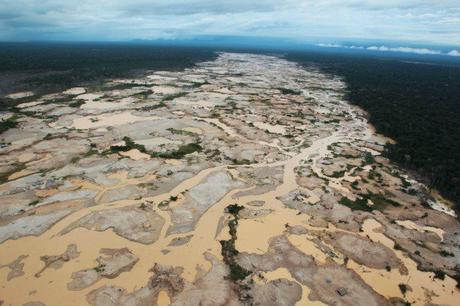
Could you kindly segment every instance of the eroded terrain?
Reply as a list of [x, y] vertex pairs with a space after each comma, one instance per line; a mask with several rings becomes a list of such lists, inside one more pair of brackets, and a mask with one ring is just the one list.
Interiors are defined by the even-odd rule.
[[11, 128], [1, 134], [0, 237], [0, 305], [291, 305], [458, 305], [460, 294], [457, 283], [460, 273], [460, 225], [449, 204], [381, 155], [387, 139], [375, 133], [361, 110], [344, 101], [344, 81], [313, 68], [305, 69], [281, 58], [261, 55], [223, 53], [214, 61], [201, 63], [182, 72], [156, 71], [141, 79], [111, 81], [97, 89], [75, 88], [34, 99], [33, 93], [12, 95], [10, 99], [28, 99], [18, 105], [16, 113], [3, 114], [2, 119], [11, 122]]

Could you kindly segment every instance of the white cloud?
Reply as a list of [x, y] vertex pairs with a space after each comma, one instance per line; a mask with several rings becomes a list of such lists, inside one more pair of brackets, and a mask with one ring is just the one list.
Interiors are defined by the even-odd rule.
[[323, 43], [319, 43], [318, 45], [317, 43], [317, 46], [329, 48], [344, 48], [345, 46], [338, 44]]
[[441, 52], [442, 51], [425, 48], [421, 48], [401, 47], [397, 47], [377, 46], [369, 46], [371, 47], [367, 47], [367, 50], [379, 51], [388, 52], [395, 52], [408, 53], [421, 54], [428, 55], [426, 54], [433, 55], [440, 55], [443, 53]]
[[448, 52], [448, 55], [453, 56], [460, 56], [460, 51], [456, 50], [450, 50], [452, 51]]
[[456, 50], [452, 50], [446, 53], [440, 50], [431, 49], [425, 48], [401, 47], [391, 47], [383, 45], [381, 46], [367, 46], [369, 47], [350, 45], [352, 46], [330, 43], [319, 43], [315, 46], [330, 48], [358, 49], [365, 49], [370, 51], [391, 52], [410, 53], [424, 55], [433, 55], [456, 56], [460, 56], [460, 51]]

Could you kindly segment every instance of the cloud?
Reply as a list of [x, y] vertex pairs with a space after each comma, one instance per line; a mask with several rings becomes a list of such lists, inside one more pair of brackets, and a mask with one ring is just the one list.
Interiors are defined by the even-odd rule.
[[321, 0], [270, 0], [258, 1], [236, 0], [91, 0], [16, 0], [12, 1], [0, 0], [0, 40], [54, 39], [59, 40], [115, 40], [171, 38], [190, 37], [202, 35], [223, 35], [277, 37], [290, 38], [299, 41], [318, 41], [325, 38], [338, 39], [370, 39], [412, 41], [424, 43], [437, 43], [460, 45], [460, 1], [456, 0]]
[[400, 47], [391, 47], [383, 45], [381, 46], [365, 46], [345, 45], [329, 43], [319, 43], [315, 46], [330, 48], [358, 49], [373, 51], [388, 52], [410, 53], [424, 55], [433, 55], [456, 56], [460, 56], [460, 51], [456, 50], [452, 50], [448, 52], [444, 52], [440, 50], [431, 49], [427, 48]]
[[401, 47], [397, 47], [377, 46], [371, 46], [366, 48], [368, 49], [366, 50], [378, 51], [389, 52], [393, 52], [410, 53], [428, 55], [426, 54], [433, 55], [441, 55], [442, 53], [441, 51], [425, 48], [421, 48]]
[[339, 44], [323, 43], [318, 43], [320, 44], [315, 44], [320, 47], [333, 48], [344, 48], [345, 46]]

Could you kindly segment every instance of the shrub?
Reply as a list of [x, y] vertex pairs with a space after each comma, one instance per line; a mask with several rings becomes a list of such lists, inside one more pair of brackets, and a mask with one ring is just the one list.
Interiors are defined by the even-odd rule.
[[444, 280], [445, 278], [446, 273], [440, 270], [436, 270], [438, 271], [434, 271], [434, 275], [435, 273], [434, 278], [437, 279]]
[[402, 294], [405, 295], [406, 291], [407, 293], [408, 288], [406, 284], [401, 283], [401, 284], [398, 285], [400, 290], [401, 290]]
[[85, 101], [80, 99], [75, 101], [74, 101], [70, 103], [69, 102], [69, 107], [73, 107], [77, 108], [86, 103], [85, 102]]
[[203, 148], [197, 143], [191, 143], [189, 144], [183, 145], [179, 147], [176, 151], [166, 152], [155, 152], [150, 155], [153, 157], [157, 157], [169, 159], [180, 159], [184, 157], [186, 155], [196, 152], [201, 152]]
[[278, 88], [279, 91], [284, 95], [300, 95], [301, 93], [301, 91], [288, 88]]
[[129, 151], [133, 149], [136, 149], [143, 153], [147, 153], [147, 151], [144, 145], [137, 144], [130, 138], [126, 136], [122, 138], [125, 143], [125, 145], [119, 146], [112, 146], [111, 145], [110, 150], [112, 153], [125, 152]]
[[7, 119], [5, 119], [0, 121], [0, 133], [2, 133], [8, 130], [8, 129], [15, 128], [18, 126], [18, 121], [17, 123], [18, 116], [16, 115], [14, 115]]

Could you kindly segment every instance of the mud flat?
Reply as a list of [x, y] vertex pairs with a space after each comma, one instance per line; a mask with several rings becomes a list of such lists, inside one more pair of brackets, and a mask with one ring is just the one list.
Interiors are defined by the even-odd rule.
[[97, 92], [81, 87], [42, 97], [23, 92], [12, 98], [27, 98], [14, 115], [16, 126], [0, 134], [0, 305], [11, 305], [94, 305], [458, 305], [460, 270], [460, 224], [442, 198], [433, 198], [423, 185], [380, 155], [388, 139], [374, 133], [362, 110], [348, 104], [344, 97], [346, 89], [344, 82], [313, 67], [306, 69], [278, 57], [248, 54], [221, 53], [216, 59], [179, 72], [158, 71], [139, 79], [110, 81]]

